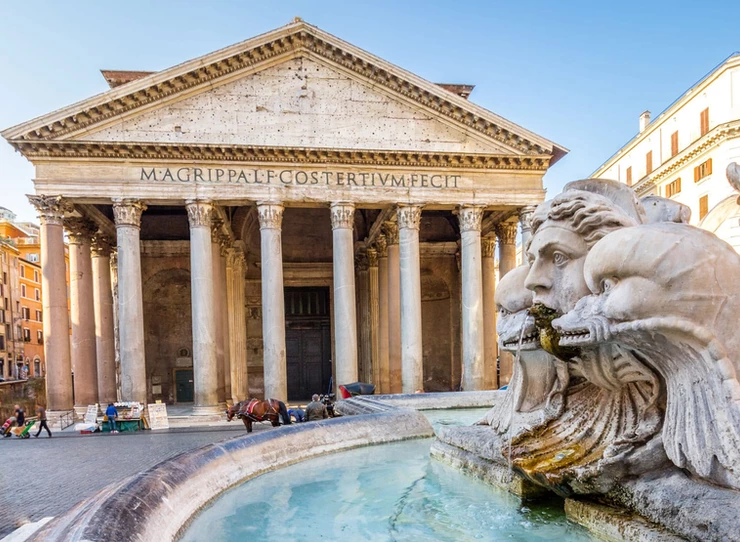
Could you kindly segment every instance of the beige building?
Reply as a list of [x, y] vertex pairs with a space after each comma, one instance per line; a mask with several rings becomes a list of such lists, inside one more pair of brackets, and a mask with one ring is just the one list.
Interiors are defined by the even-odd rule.
[[713, 232], [740, 251], [740, 206], [737, 202], [737, 194], [728, 183], [725, 173], [728, 164], [740, 161], [740, 53], [734, 53], [687, 91], [656, 118], [652, 119], [648, 110], [640, 116], [638, 134], [592, 174], [592, 177], [615, 179], [634, 187], [639, 196], [655, 195], [673, 199], [689, 207], [691, 211], [691, 223]]
[[[373, 381], [383, 393], [491, 388], [509, 380], [511, 360], [502, 359], [499, 382], [496, 366], [494, 290], [494, 251], [497, 244], [502, 274], [515, 265], [517, 222], [544, 198], [542, 176], [567, 150], [466, 100], [472, 86], [433, 84], [297, 19], [287, 26], [160, 72], [103, 72], [112, 87], [110, 91], [1, 132], [5, 138], [35, 165], [35, 196], [31, 198], [40, 214], [44, 289], [44, 330], [50, 409], [72, 409], [71, 368], [74, 364], [76, 406], [112, 399], [193, 403], [196, 412], [212, 412], [225, 403], [260, 395], [291, 400], [304, 399], [334, 383]], [[62, 229], [70, 233], [72, 345], [62, 323], [66, 323]]]

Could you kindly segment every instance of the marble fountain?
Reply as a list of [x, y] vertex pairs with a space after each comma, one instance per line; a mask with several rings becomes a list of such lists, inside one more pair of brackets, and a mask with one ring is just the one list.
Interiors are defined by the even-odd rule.
[[[104, 491], [47, 525], [34, 540], [198, 540], [188, 527], [195, 516], [228, 522], [229, 515], [217, 508], [257, 476], [329, 453], [350, 454], [349, 449], [428, 438], [435, 486], [454, 485], [440, 469], [463, 471], [470, 485], [484, 483], [509, 497], [511, 510], [526, 510], [556, 498], [570, 521], [589, 529], [564, 533], [560, 539], [740, 541], [740, 255], [713, 234], [688, 225], [688, 209], [675, 202], [653, 196], [640, 201], [627, 186], [611, 181], [588, 179], [567, 184], [562, 193], [540, 205], [532, 216], [532, 236], [526, 249], [526, 264], [503, 277], [496, 290], [500, 347], [515, 354], [514, 374], [506, 391], [359, 397], [338, 404], [343, 417], [243, 436], [176, 457]], [[421, 409], [490, 406], [474, 425], [442, 425], [435, 431]], [[418, 531], [429, 539], [464, 539], [443, 521], [432, 531]], [[342, 485], [342, 475], [334, 481], [337, 494], [351, 501]], [[484, 507], [479, 512], [481, 524], [489, 525], [491, 511]], [[371, 530], [374, 539], [396, 539], [382, 530]], [[419, 452], [398, 450], [398, 462]], [[476, 492], [455, 497], [465, 499], [487, 499]], [[290, 477], [312, 481], [305, 473]], [[284, 527], [282, 520], [265, 528]]]

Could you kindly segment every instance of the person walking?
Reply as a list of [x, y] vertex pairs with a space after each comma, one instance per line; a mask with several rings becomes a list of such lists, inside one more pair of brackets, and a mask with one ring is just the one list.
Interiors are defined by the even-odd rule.
[[37, 432], [33, 437], [38, 438], [43, 428], [45, 428], [48, 434], [48, 437], [51, 438], [52, 434], [49, 427], [48, 427], [45, 407], [39, 406], [37, 410], [39, 417], [39, 427]]
[[118, 416], [118, 412], [113, 403], [109, 403], [105, 413], [107, 417], [110, 430], [111, 434], [117, 434], [118, 432], [116, 426], [116, 421], [115, 421]]
[[14, 404], [16, 416], [16, 421], [17, 427], [24, 427], [25, 423], [25, 415], [24, 410], [19, 406], [21, 405], [16, 404], [15, 406]]
[[312, 402], [307, 405], [305, 412], [305, 421], [314, 421], [328, 418], [328, 413], [325, 405], [319, 401], [320, 398], [318, 394], [314, 394], [312, 397]]

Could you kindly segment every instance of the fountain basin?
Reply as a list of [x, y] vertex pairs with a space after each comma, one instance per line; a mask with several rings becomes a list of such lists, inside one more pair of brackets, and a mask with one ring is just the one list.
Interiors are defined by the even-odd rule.
[[233, 486], [267, 472], [316, 456], [357, 447], [434, 436], [430, 422], [421, 413], [408, 409], [395, 409], [390, 411], [355, 417], [345, 417], [289, 426], [240, 437], [182, 454], [108, 488], [81, 503], [69, 512], [46, 525], [32, 540], [37, 541], [110, 541], [175, 540], [196, 514], [212, 500]]

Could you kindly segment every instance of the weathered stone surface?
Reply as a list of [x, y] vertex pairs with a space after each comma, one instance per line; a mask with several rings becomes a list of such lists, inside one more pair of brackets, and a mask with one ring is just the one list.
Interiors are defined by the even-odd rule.
[[[412, 410], [401, 409], [395, 411], [359, 417], [347, 417], [294, 425], [241, 437], [182, 454], [145, 472], [108, 487], [97, 495], [83, 502], [70, 512], [50, 523], [31, 540], [37, 541], [125, 541], [174, 540], [197, 511], [230, 487], [268, 471], [326, 453], [367, 445], [384, 443], [407, 439], [433, 436], [433, 429], [424, 416]], [[387, 431], [387, 426], [394, 426], [394, 431]]]
[[565, 499], [565, 511], [568, 519], [581, 525], [590, 531], [600, 539], [611, 542], [673, 542], [683, 540], [683, 538], [674, 535], [634, 514], [610, 507], [590, 502], [571, 499]]
[[351, 148], [394, 148], [407, 150], [412, 141], [415, 147], [431, 150], [453, 150], [469, 152], [505, 152], [505, 148], [482, 143], [470, 134], [444, 124], [422, 109], [411, 106], [377, 88], [339, 71], [318, 60], [303, 57], [292, 59], [217, 87], [99, 131], [89, 137], [99, 141], [148, 141], [183, 143], [242, 143], [246, 141], [260, 145]]
[[510, 470], [505, 466], [487, 460], [473, 453], [437, 440], [433, 444], [430, 450], [431, 457], [448, 464], [494, 486], [508, 491], [524, 500], [538, 498], [549, 493], [545, 489], [532, 483]]
[[625, 507], [685, 538], [697, 542], [740, 542], [740, 496], [737, 491], [719, 487], [713, 484], [693, 479], [684, 472], [673, 467], [623, 483], [609, 493], [606, 498], [613, 504]]
[[740, 267], [740, 256], [727, 244], [708, 232], [688, 225], [663, 223], [643, 225], [614, 232], [594, 246], [584, 264], [585, 278], [594, 294], [581, 300], [575, 308], [552, 325], [569, 335], [568, 344], [588, 348], [605, 342], [616, 343], [648, 360], [666, 386], [667, 395], [662, 433], [663, 447], [670, 460], [677, 466], [718, 484], [740, 489], [740, 383], [736, 377], [740, 368], [740, 337], [737, 333], [737, 322], [740, 315], [740, 289], [736, 278]]

